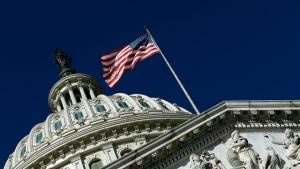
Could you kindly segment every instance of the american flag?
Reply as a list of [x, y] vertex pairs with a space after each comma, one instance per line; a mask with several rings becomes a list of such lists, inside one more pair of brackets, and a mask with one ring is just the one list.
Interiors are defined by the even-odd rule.
[[125, 46], [119, 49], [115, 50], [109, 54], [103, 55], [101, 58], [101, 62], [103, 65], [103, 76], [105, 80], [109, 87], [112, 87], [116, 85], [116, 84], [120, 79], [125, 70], [132, 70], [139, 61], [142, 61], [147, 58], [155, 54], [159, 53], [159, 51], [158, 47], [154, 44], [152, 40], [149, 36], [148, 34], [144, 34], [128, 45]]

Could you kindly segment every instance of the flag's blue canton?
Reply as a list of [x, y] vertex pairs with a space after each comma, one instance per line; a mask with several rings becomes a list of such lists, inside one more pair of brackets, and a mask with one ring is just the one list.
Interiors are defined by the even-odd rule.
[[147, 44], [151, 42], [151, 41], [150, 37], [146, 34], [145, 34], [141, 36], [131, 43], [130, 42], [130, 47], [134, 50], [136, 50], [142, 46], [147, 46]]

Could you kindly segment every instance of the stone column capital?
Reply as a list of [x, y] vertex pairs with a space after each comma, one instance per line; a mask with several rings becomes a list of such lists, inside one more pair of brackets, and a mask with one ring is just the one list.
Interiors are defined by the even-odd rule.
[[[86, 100], [87, 100], [87, 97], [84, 90], [82, 85], [78, 85], [79, 90], [82, 98]], [[78, 82], [78, 84], [79, 84], [79, 83]]]
[[69, 88], [71, 85], [72, 84], [68, 81], [65, 81], [65, 85]]
[[57, 92], [57, 96], [60, 100], [61, 97], [64, 97], [62, 93], [63, 92], [58, 91], [60, 92]]
[[80, 79], [77, 83], [78, 86], [81, 87], [82, 87], [83, 83], [84, 84]]

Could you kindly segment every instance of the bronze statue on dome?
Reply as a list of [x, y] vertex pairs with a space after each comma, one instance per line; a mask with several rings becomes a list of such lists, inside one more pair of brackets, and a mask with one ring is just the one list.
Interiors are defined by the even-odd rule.
[[70, 56], [69, 56], [59, 48], [56, 48], [55, 51], [55, 62], [58, 66], [61, 72], [60, 73], [60, 78], [62, 78], [68, 75], [75, 73], [75, 71], [71, 68], [71, 64], [72, 60]]

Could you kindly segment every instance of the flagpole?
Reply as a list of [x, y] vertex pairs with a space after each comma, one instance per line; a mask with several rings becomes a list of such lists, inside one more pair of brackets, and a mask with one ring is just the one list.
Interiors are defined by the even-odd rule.
[[185, 95], [189, 101], [192, 106], [194, 110], [197, 114], [201, 114], [200, 113], [197, 107], [194, 103], [192, 99], [185, 88], [175, 72], [168, 61], [163, 53], [157, 44], [155, 40], [151, 34], [147, 26], [145, 26], [145, 29], [147, 33], [150, 37], [156, 46], [159, 50], [160, 54], [170, 70], [175, 78], [177, 82], [183, 91]]

